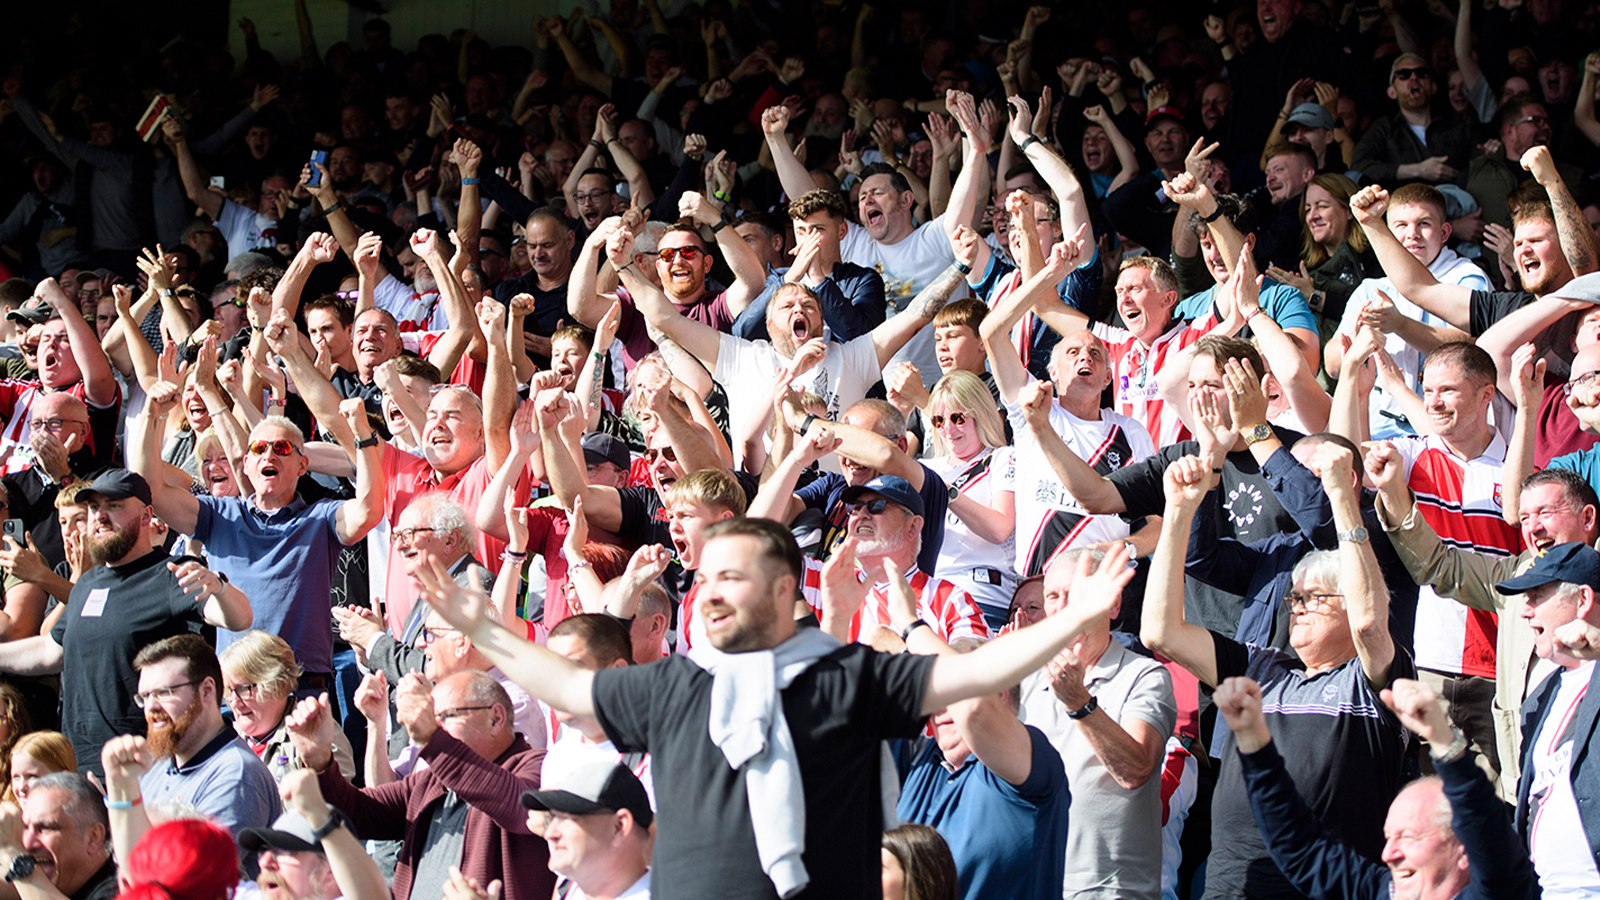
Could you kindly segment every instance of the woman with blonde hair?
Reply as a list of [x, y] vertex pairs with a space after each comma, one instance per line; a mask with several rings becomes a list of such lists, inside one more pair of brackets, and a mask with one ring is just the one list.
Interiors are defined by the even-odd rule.
[[1350, 209], [1350, 197], [1360, 189], [1344, 174], [1325, 173], [1314, 176], [1301, 196], [1300, 213], [1302, 224], [1302, 263], [1300, 272], [1289, 272], [1276, 266], [1269, 266], [1265, 275], [1299, 290], [1319, 320], [1324, 341], [1329, 339], [1338, 325], [1349, 297], [1375, 266], [1375, 258], [1363, 230], [1357, 227]]
[[[252, 629], [224, 649], [219, 658], [223, 676], [223, 697], [232, 712], [235, 730], [246, 743], [267, 765], [276, 780], [288, 772], [302, 766], [290, 739], [285, 721], [294, 701], [301, 670], [289, 645], [281, 637]], [[350, 744], [342, 731], [335, 730], [333, 754], [343, 773], [357, 772]]]
[[67, 736], [55, 731], [35, 731], [21, 736], [5, 757], [8, 768], [8, 774], [3, 801], [20, 804], [26, 798], [33, 782], [44, 775], [60, 772], [74, 772], [78, 768], [75, 753]]
[[936, 575], [955, 584], [978, 602], [992, 633], [1004, 626], [1017, 579], [1015, 572], [1015, 497], [1013, 487], [1013, 458], [992, 393], [979, 377], [963, 370], [954, 370], [942, 377], [930, 391], [924, 418], [930, 429], [930, 454], [922, 462], [952, 488]]

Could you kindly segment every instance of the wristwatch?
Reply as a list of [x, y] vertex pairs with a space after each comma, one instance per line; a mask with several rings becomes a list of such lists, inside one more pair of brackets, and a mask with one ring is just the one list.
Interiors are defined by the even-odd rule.
[[1090, 700], [1079, 709], [1074, 711], [1068, 711], [1066, 714], [1069, 719], [1076, 720], [1080, 720], [1086, 718], [1098, 709], [1098, 701], [1096, 697], [1091, 695]]
[[1246, 447], [1273, 437], [1274, 433], [1269, 425], [1264, 423], [1256, 425], [1250, 432], [1243, 434], [1243, 440]]
[[1460, 758], [1466, 751], [1468, 744], [1466, 737], [1458, 728], [1452, 727], [1453, 738], [1451, 742], [1440, 751], [1431, 754], [1434, 760], [1441, 762], [1451, 762]]
[[1338, 540], [1342, 542], [1347, 541], [1358, 543], [1364, 543], [1368, 541], [1369, 533], [1367, 529], [1363, 526], [1358, 525], [1353, 529], [1346, 531], [1341, 531], [1337, 533]]
[[36, 860], [32, 855], [23, 854], [13, 858], [11, 865], [4, 877], [6, 882], [10, 883], [19, 880], [26, 879], [32, 875], [36, 866]]
[[312, 832], [313, 839], [319, 844], [336, 830], [343, 827], [348, 827], [349, 821], [344, 813], [330, 805], [328, 819], [323, 825]]
[[1127, 551], [1130, 563], [1137, 559], [1139, 555], [1136, 544], [1130, 539], [1125, 539], [1123, 543]]
[[354, 446], [358, 449], [364, 449], [376, 446], [381, 442], [375, 433], [364, 439], [359, 439], [354, 442]]
[[948, 502], [955, 502], [960, 495], [960, 491], [958, 487], [952, 485], [948, 487]]

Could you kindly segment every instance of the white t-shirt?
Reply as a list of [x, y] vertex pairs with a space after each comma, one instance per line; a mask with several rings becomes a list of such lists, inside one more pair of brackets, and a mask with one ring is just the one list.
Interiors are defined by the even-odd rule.
[[278, 221], [249, 208], [224, 199], [216, 224], [227, 241], [229, 258], [251, 250], [262, 248], [275, 249]]
[[[900, 242], [885, 244], [873, 239], [864, 227], [851, 223], [840, 247], [842, 261], [875, 269], [883, 278], [889, 317], [904, 312], [916, 294], [937, 277], [954, 261], [953, 252], [944, 228], [942, 216], [918, 227]], [[922, 374], [926, 386], [930, 388], [942, 375], [934, 348], [933, 328], [924, 326], [891, 359], [882, 371], [887, 375], [903, 361], [915, 364]], [[951, 297], [952, 302], [969, 295], [963, 282]]]
[[1600, 897], [1600, 872], [1596, 868], [1571, 783], [1572, 756], [1579, 749], [1569, 727], [1586, 694], [1593, 671], [1593, 661], [1559, 673], [1561, 681], [1550, 708], [1533, 742], [1531, 761], [1533, 772], [1529, 793], [1529, 852], [1535, 867], [1545, 900]]
[[[1015, 532], [1000, 544], [992, 543], [978, 535], [955, 513], [947, 510], [944, 537], [937, 563], [936, 577], [952, 582], [981, 604], [1003, 610], [1008, 608], [1018, 580], [1014, 570]], [[957, 487], [966, 497], [984, 506], [992, 506], [999, 495], [1013, 492], [1014, 462], [1012, 447], [986, 449], [974, 460], [962, 463], [950, 455], [922, 461], [925, 465], [939, 475], [946, 484]]]
[[[1362, 309], [1368, 302], [1376, 300], [1380, 290], [1394, 302], [1397, 311], [1410, 318], [1430, 326], [1449, 326], [1445, 320], [1428, 312], [1402, 296], [1388, 277], [1364, 280], [1351, 294], [1338, 328], [1338, 334], [1354, 336]], [[1488, 279], [1478, 266], [1446, 247], [1442, 249], [1428, 269], [1438, 282], [1486, 291], [1491, 289]], [[1412, 433], [1398, 423], [1404, 412], [1392, 396], [1375, 386], [1369, 398], [1369, 421], [1371, 436], [1376, 440]], [[1397, 334], [1390, 332], [1385, 337], [1385, 348], [1402, 372], [1409, 387], [1420, 394], [1422, 370], [1426, 355], [1413, 347]]]
[[[743, 433], [744, 423], [764, 416], [772, 404], [772, 388], [781, 372], [789, 366], [791, 360], [780, 355], [768, 341], [750, 341], [722, 332], [713, 379], [727, 387], [730, 422], [734, 433]], [[837, 419], [844, 410], [865, 397], [866, 393], [880, 378], [877, 351], [870, 334], [860, 336], [847, 343], [829, 342], [823, 360], [795, 380], [794, 389], [817, 393], [826, 403], [830, 418]]]
[[[1043, 572], [1047, 564], [1064, 550], [1127, 538], [1130, 532], [1127, 522], [1117, 515], [1089, 515], [1060, 480], [1033, 435], [1019, 404], [1006, 407], [1014, 436], [1016, 524], [1014, 569], [1022, 578]], [[1156, 452], [1148, 430], [1135, 419], [1107, 409], [1101, 410], [1099, 421], [1082, 420], [1055, 403], [1050, 406], [1050, 424], [1072, 451], [1103, 476]]]
[[[650, 874], [648, 870], [636, 882], [621, 893], [616, 895], [615, 900], [650, 900]], [[571, 888], [565, 896], [565, 900], [588, 900], [588, 895], [576, 883], [572, 883]]]

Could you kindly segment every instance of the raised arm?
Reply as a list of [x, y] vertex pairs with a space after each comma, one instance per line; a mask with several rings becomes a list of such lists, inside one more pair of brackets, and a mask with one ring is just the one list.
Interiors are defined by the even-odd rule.
[[1082, 185], [1066, 162], [1043, 137], [1029, 131], [1034, 116], [1025, 99], [1016, 96], [1008, 98], [1012, 113], [1007, 133], [1050, 188], [1060, 207], [1062, 233], [1068, 235], [1076, 233], [1079, 227], [1090, 221], [1089, 209]]
[[620, 495], [615, 487], [589, 485], [584, 467], [568, 448], [559, 432], [559, 428], [569, 415], [577, 415], [576, 404], [557, 388], [540, 393], [536, 400], [543, 452], [552, 490], [561, 505], [570, 510], [576, 498], [582, 498], [588, 516], [598, 527], [615, 532], [623, 527]]
[[[915, 489], [920, 491], [926, 478], [926, 469], [893, 440], [869, 430], [841, 422], [827, 424], [827, 429], [835, 440], [833, 453], [884, 474], [903, 478]], [[804, 425], [807, 414], [801, 406], [798, 394], [791, 392], [782, 399], [782, 407], [787, 426], [798, 434]], [[812, 430], [818, 426], [813, 422]]]
[[183, 123], [175, 116], [169, 114], [162, 121], [162, 138], [177, 160], [180, 178], [187, 197], [213, 220], [219, 219], [225, 201], [222, 195], [209, 189], [205, 174], [197, 161], [187, 140]]
[[1548, 194], [1562, 250], [1575, 275], [1581, 276], [1600, 269], [1600, 243], [1557, 170], [1548, 146], [1540, 145], [1529, 149], [1521, 159], [1521, 166], [1531, 173]]
[[1184, 562], [1195, 512], [1211, 488], [1215, 474], [1201, 458], [1190, 456], [1175, 461], [1167, 469], [1163, 479], [1166, 501], [1160, 537], [1152, 554], [1142, 613], [1140, 637], [1147, 647], [1177, 662], [1208, 686], [1217, 685], [1217, 663], [1214, 643], [1209, 630], [1184, 620]]
[[374, 528], [386, 514], [382, 469], [383, 445], [372, 432], [363, 400], [357, 396], [342, 401], [339, 409], [348, 427], [353, 433], [357, 447], [355, 458], [356, 475], [355, 496], [341, 503], [335, 515], [335, 530], [341, 542], [347, 546], [354, 544]]
[[764, 267], [753, 249], [732, 226], [734, 220], [711, 203], [708, 198], [697, 192], [691, 191], [683, 194], [679, 202], [680, 216], [712, 228], [718, 248], [735, 276], [735, 283], [727, 288], [726, 300], [730, 313], [736, 317], [764, 290], [766, 276]]
[[185, 487], [170, 486], [162, 476], [161, 459], [162, 425], [179, 400], [180, 389], [175, 383], [161, 382], [151, 386], [145, 407], [132, 422], [127, 447], [128, 467], [145, 478], [149, 485], [156, 514], [171, 528], [182, 534], [192, 534], [196, 527], [200, 507], [199, 500]]
[[112, 368], [93, 325], [85, 320], [75, 302], [68, 298], [54, 278], [46, 278], [37, 285], [34, 295], [44, 300], [60, 317], [67, 333], [69, 345], [82, 374], [85, 400], [90, 407], [103, 408], [110, 406], [118, 400], [119, 391]]
[[274, 313], [272, 319], [262, 333], [269, 349], [281, 358], [302, 399], [315, 417], [321, 428], [327, 431], [352, 459], [356, 458], [355, 437], [341, 411], [342, 399], [327, 377], [315, 365], [314, 361], [305, 351], [300, 333], [286, 313], [280, 310]]
[[709, 326], [687, 318], [677, 311], [661, 292], [641, 274], [632, 259], [633, 235], [620, 228], [613, 232], [606, 245], [606, 254], [628, 291], [636, 308], [649, 323], [694, 356], [709, 370], [715, 370], [720, 350], [721, 333]]
[[[1367, 679], [1380, 689], [1387, 684], [1396, 649], [1388, 629], [1388, 592], [1369, 539], [1356, 540], [1340, 538], [1339, 543], [1340, 583], [1352, 636]], [[1342, 535], [1363, 526], [1359, 503], [1362, 468], [1350, 449], [1325, 441], [1315, 451], [1309, 467], [1320, 476], [1331, 503], [1336, 527]]]
[[1368, 185], [1351, 198], [1351, 210], [1368, 238], [1385, 274], [1389, 277], [1398, 293], [1426, 310], [1443, 318], [1456, 327], [1464, 330], [1469, 328], [1471, 288], [1438, 282], [1427, 268], [1401, 244], [1390, 229], [1384, 217], [1389, 201], [1388, 192], [1378, 185]]
[[1547, 295], [1506, 315], [1494, 324], [1477, 339], [1478, 345], [1494, 359], [1498, 374], [1497, 387], [1504, 396], [1513, 397], [1513, 371], [1510, 364], [1515, 353], [1524, 344], [1538, 341], [1548, 328], [1570, 313], [1594, 308], [1592, 304], [1585, 301], [1564, 299], [1557, 296]]
[[[1084, 232], [1081, 227], [1077, 236], [1060, 241], [1053, 247], [1044, 267], [1004, 297], [984, 318], [980, 326], [980, 332], [1002, 400], [1007, 405], [1016, 404], [1019, 393], [1029, 381], [1029, 376], [1011, 339], [1010, 332], [1018, 319], [1043, 299], [1055, 299], [1056, 286], [1077, 262], [1082, 253]], [[1081, 329], [1091, 326], [1089, 318], [1075, 309], [1065, 307], [1065, 320]], [[966, 235], [960, 235], [957, 240], [965, 240]]]
[[1055, 402], [1053, 385], [1046, 380], [1028, 383], [1019, 393], [1016, 405], [1021, 408], [1031, 433], [1054, 471], [1077, 502], [1092, 514], [1120, 514], [1127, 508], [1121, 494], [1110, 480], [1098, 473], [1074, 453], [1049, 423], [1049, 408]]
[[600, 292], [598, 286], [599, 267], [607, 264], [606, 247], [608, 239], [624, 225], [621, 217], [611, 217], [600, 222], [584, 241], [569, 277], [567, 292], [567, 310], [574, 318], [587, 326], [595, 327], [616, 298], [614, 294]]
[[789, 109], [782, 104], [775, 103], [762, 112], [761, 127], [783, 190], [790, 198], [798, 198], [813, 189], [814, 182], [805, 167], [795, 156], [786, 134], [789, 122]]
[[953, 294], [964, 284], [965, 278], [953, 263], [922, 289], [910, 302], [904, 311], [887, 319], [870, 332], [880, 368], [887, 366], [891, 358], [947, 304]]
[[1541, 406], [1545, 390], [1546, 360], [1537, 356], [1533, 344], [1525, 344], [1518, 348], [1510, 362], [1512, 385], [1511, 395], [1516, 405], [1515, 418], [1501, 474], [1502, 494], [1502, 516], [1507, 523], [1514, 527], [1520, 526], [1520, 496], [1522, 481], [1535, 471], [1535, 444], [1538, 411]]
[[632, 205], [646, 209], [656, 198], [648, 178], [642, 166], [617, 136], [616, 113], [614, 105], [608, 103], [602, 106], [597, 117], [603, 132], [603, 139], [610, 156], [629, 186]]

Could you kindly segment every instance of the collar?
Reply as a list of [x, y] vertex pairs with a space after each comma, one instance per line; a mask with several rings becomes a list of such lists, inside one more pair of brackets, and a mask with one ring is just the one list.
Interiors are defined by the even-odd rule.
[[269, 522], [293, 517], [306, 509], [307, 505], [301, 495], [297, 492], [291, 502], [278, 510], [271, 512], [264, 511], [257, 504], [257, 494], [251, 494], [246, 501], [247, 507], [257, 518]]
[[126, 577], [154, 567], [170, 560], [169, 554], [160, 548], [153, 548], [150, 552], [119, 566], [106, 565], [110, 569], [120, 577]]
[[1089, 667], [1084, 676], [1085, 687], [1110, 680], [1120, 670], [1128, 650], [1114, 637], [1110, 637], [1107, 646], [1093, 666]]
[[189, 775], [226, 746], [236, 739], [236, 733], [225, 724], [217, 734], [190, 759], [181, 766], [177, 764], [175, 756], [168, 759], [167, 771], [168, 775]]

